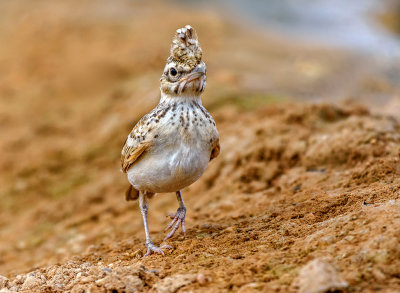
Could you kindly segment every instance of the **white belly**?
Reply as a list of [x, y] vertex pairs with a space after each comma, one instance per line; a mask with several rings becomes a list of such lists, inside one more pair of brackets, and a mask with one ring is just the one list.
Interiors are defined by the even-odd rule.
[[136, 163], [128, 170], [128, 180], [137, 190], [146, 191], [157, 193], [170, 192], [174, 192], [180, 190], [196, 181], [203, 174], [207, 167], [210, 158], [210, 154], [208, 148], [190, 147], [181, 142], [181, 143], [165, 148], [165, 145], [156, 147], [151, 153], [147, 153]]

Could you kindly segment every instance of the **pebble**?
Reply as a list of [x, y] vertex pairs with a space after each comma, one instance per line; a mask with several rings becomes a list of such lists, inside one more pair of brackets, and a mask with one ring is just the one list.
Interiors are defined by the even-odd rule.
[[8, 283], [9, 283], [9, 279], [5, 277], [0, 275], [0, 289], [2, 289], [6, 287], [7, 287]]
[[230, 226], [232, 227], [227, 227], [226, 230], [225, 228], [223, 232], [228, 233], [230, 233], [234, 231], [234, 227]]
[[112, 271], [112, 269], [108, 267], [104, 268], [103, 271], [107, 273], [111, 273]]
[[206, 283], [207, 281], [205, 277], [202, 273], [198, 273], [196, 277], [197, 282], [201, 285], [207, 284]]
[[135, 257], [140, 258], [144, 255], [143, 254], [141, 250], [142, 249], [139, 249], [129, 255], [132, 257]]
[[347, 242], [352, 242], [353, 241], [355, 237], [350, 235], [345, 237], [344, 236], [344, 240], [349, 241]]
[[192, 283], [196, 280], [196, 275], [190, 274], [177, 274], [165, 278], [157, 282], [154, 286], [154, 289], [155, 287], [157, 293], [172, 293], [176, 292], [181, 288]]
[[27, 277], [21, 287], [21, 290], [31, 290], [36, 288], [43, 284], [43, 283], [42, 279], [38, 278], [35, 276], [32, 275]]
[[81, 270], [82, 269], [85, 269], [89, 267], [90, 267], [90, 263], [88, 262], [86, 262], [80, 265]]
[[348, 283], [340, 277], [335, 268], [327, 261], [319, 258], [313, 260], [308, 263], [301, 269], [297, 278], [293, 282], [292, 286], [299, 288], [298, 293], [321, 293], [331, 291], [339, 290], [348, 287]]
[[372, 270], [372, 273], [375, 278], [379, 281], [381, 281], [381, 282], [385, 280], [386, 278], [385, 274], [379, 269], [376, 268]]
[[105, 278], [101, 278], [103, 279], [99, 279], [95, 281], [95, 282], [97, 286], [101, 286], [105, 284]]
[[23, 275], [17, 275], [14, 281], [15, 284], [20, 284], [24, 283], [25, 279], [25, 276]]
[[85, 276], [81, 278], [80, 281], [82, 283], [88, 283], [93, 281], [93, 278], [88, 276]]
[[323, 244], [331, 244], [335, 242], [336, 238], [333, 236], [332, 235], [328, 235], [328, 236], [323, 237], [320, 239], [320, 243]]

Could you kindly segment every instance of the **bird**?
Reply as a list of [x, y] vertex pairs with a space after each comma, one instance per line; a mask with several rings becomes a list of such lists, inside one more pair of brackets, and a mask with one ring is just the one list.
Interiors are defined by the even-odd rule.
[[140, 119], [128, 136], [121, 153], [121, 170], [126, 174], [130, 184], [125, 194], [126, 200], [139, 200], [139, 205], [143, 220], [146, 239], [146, 256], [156, 253], [165, 255], [163, 249], [172, 247], [168, 245], [157, 246], [153, 243], [150, 236], [147, 217], [149, 208], [149, 200], [157, 193], [175, 193], [179, 206], [175, 214], [169, 214], [172, 220], [165, 230], [169, 231], [163, 241], [171, 238], [180, 226], [184, 235], [186, 235], [185, 219], [186, 215], [186, 209], [183, 199], [181, 190], [198, 180], [205, 171], [210, 161], [217, 157], [220, 152], [219, 134], [214, 120], [210, 113], [202, 106], [201, 96], [206, 86], [206, 65], [202, 58], [202, 52], [196, 32], [189, 24], [177, 30], [173, 38], [169, 56], [160, 79], [160, 99], [158, 104], [155, 108]]

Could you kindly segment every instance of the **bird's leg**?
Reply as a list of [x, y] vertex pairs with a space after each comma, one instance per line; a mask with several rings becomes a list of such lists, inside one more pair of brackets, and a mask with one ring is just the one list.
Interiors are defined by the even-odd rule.
[[161, 248], [171, 248], [171, 247], [167, 245], [160, 247], [155, 246], [151, 240], [149, 232], [147, 217], [148, 209], [149, 206], [147, 197], [145, 193], [141, 192], [139, 194], [139, 205], [143, 219], [145, 232], [146, 236], [146, 243], [147, 251], [145, 255], [146, 256], [147, 256], [153, 253], [159, 253], [163, 255], [165, 254]]
[[170, 216], [172, 220], [165, 230], [172, 229], [169, 233], [164, 239], [164, 241], [172, 237], [176, 231], [179, 227], [179, 225], [181, 225], [184, 235], [186, 235], [185, 220], [186, 212], [186, 208], [184, 204], [182, 196], [180, 191], [177, 191], [176, 194], [179, 204], [179, 209], [178, 207], [176, 214], [172, 214], [168, 215]]

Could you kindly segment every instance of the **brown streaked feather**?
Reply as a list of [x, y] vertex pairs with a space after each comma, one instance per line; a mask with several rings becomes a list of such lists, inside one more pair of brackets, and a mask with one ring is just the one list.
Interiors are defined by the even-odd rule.
[[136, 145], [131, 147], [126, 144], [125, 145], [122, 152], [121, 157], [121, 161], [122, 171], [126, 173], [128, 170], [138, 159], [145, 151], [149, 149], [151, 143], [147, 141], [148, 142], [142, 142]]
[[141, 118], [137, 124], [134, 127], [128, 137], [122, 150], [121, 157], [121, 161], [122, 171], [126, 173], [131, 166], [138, 160], [140, 156], [146, 152], [151, 146], [154, 141], [158, 136], [156, 129], [158, 128], [158, 119], [157, 115], [164, 115], [171, 108], [166, 106], [164, 103], [160, 103], [159, 105], [150, 112]]
[[212, 150], [211, 153], [210, 157], [210, 161], [218, 156], [220, 152], [220, 149], [219, 138], [216, 142], [216, 144]]
[[[121, 161], [122, 171], [126, 173], [131, 166], [137, 161], [142, 154], [148, 150], [151, 145], [151, 141], [154, 135], [150, 136], [149, 131], [150, 128], [145, 126], [150, 126], [154, 123], [155, 119], [150, 117], [157, 109], [157, 107], [141, 118], [139, 122], [135, 125], [130, 134], [129, 134], [121, 153]], [[131, 143], [127, 144], [130, 139]], [[147, 137], [147, 139], [144, 138]]]

